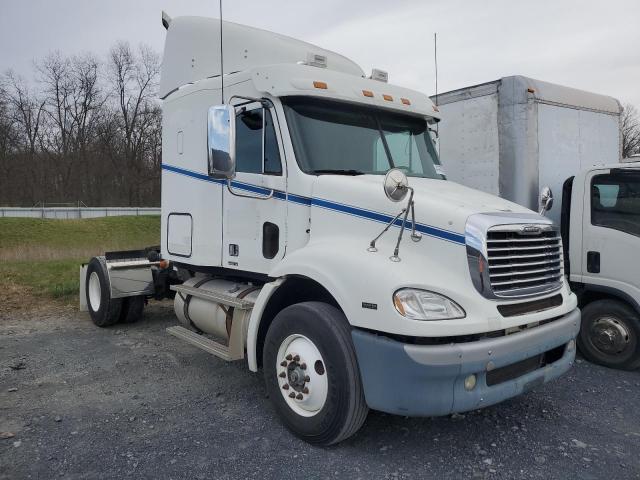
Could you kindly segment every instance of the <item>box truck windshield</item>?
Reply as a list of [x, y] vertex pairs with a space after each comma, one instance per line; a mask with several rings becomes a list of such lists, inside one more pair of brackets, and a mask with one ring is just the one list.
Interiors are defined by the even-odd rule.
[[283, 101], [297, 159], [302, 170], [308, 173], [374, 174], [384, 175], [390, 168], [400, 168], [410, 176], [437, 179], [444, 179], [439, 173], [439, 161], [429, 133], [428, 125], [425, 119], [406, 115], [400, 115], [377, 109], [338, 102], [296, 97], [291, 97]]

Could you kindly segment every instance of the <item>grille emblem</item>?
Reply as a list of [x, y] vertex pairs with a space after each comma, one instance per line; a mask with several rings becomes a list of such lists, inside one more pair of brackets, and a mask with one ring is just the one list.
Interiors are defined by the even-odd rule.
[[520, 233], [526, 235], [535, 235], [540, 234], [542, 230], [540, 226], [534, 225], [525, 225], [520, 228]]

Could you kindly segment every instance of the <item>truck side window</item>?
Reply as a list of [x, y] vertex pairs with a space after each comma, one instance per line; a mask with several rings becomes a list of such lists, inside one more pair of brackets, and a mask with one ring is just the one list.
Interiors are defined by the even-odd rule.
[[627, 173], [622, 174], [616, 173], [604, 175], [598, 175], [593, 178], [591, 188], [591, 224], [598, 226], [619, 230], [633, 235], [640, 236], [640, 173]]
[[282, 173], [282, 169], [280, 155], [273, 120], [270, 111], [266, 109], [265, 124], [264, 166], [264, 174], [281, 175]]
[[[282, 170], [279, 151], [272, 117], [269, 110], [255, 109], [242, 112], [237, 115], [236, 128], [236, 168], [237, 172], [251, 173], [282, 174]], [[264, 136], [264, 173], [263, 170], [263, 114], [265, 127]]]
[[236, 171], [248, 173], [262, 173], [262, 109], [257, 109], [241, 112], [236, 117]]

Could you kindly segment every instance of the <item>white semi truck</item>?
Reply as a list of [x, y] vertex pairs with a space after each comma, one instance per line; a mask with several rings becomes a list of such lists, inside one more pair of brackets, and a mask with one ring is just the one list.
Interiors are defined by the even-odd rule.
[[440, 154], [449, 179], [502, 197], [533, 209], [537, 208], [539, 191], [548, 187], [557, 197], [547, 215], [561, 227], [564, 249], [565, 274], [578, 298], [582, 314], [582, 328], [578, 340], [579, 349], [589, 360], [614, 368], [634, 369], [640, 366], [640, 261], [637, 253], [640, 249], [640, 181], [638, 163], [621, 163], [620, 103], [613, 98], [519, 76], [514, 76], [433, 96], [443, 117], [438, 134]]
[[492, 405], [559, 377], [572, 366], [580, 320], [577, 299], [563, 279], [561, 234], [549, 219], [513, 203], [445, 180], [430, 133], [440, 119], [438, 109], [421, 93], [387, 83], [387, 73], [375, 69], [369, 77], [353, 61], [310, 44], [246, 26], [198, 17], [171, 18], [162, 16], [167, 32], [160, 89], [163, 104], [162, 247], [135, 252], [114, 252], [92, 259], [82, 270], [83, 301], [99, 327], [138, 318], [146, 298], [173, 297], [179, 325], [168, 332], [227, 361], [246, 358], [250, 371], [263, 369], [267, 392], [286, 427], [308, 442], [325, 445], [341, 441], [358, 431], [370, 408], [406, 416], [444, 415]]

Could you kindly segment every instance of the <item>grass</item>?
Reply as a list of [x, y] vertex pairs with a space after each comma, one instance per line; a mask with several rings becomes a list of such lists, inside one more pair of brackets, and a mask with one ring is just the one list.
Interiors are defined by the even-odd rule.
[[[86, 262], [93, 256], [112, 250], [134, 249], [160, 244], [160, 216], [139, 216], [137, 217], [108, 217], [92, 219], [66, 220], [19, 218], [0, 218], [0, 288], [10, 296], [28, 296], [24, 301], [53, 299], [66, 304], [77, 302], [79, 286], [79, 267], [81, 263]], [[13, 298], [10, 303], [19, 304], [20, 298]]]

